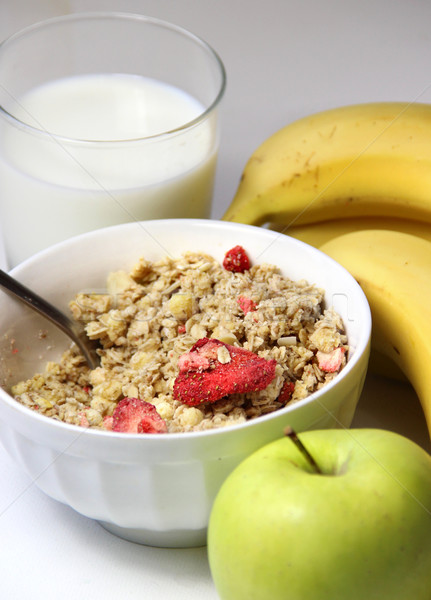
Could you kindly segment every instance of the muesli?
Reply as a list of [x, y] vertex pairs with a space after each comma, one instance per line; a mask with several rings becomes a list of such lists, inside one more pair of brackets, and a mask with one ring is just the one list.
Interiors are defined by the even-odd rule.
[[108, 276], [106, 293], [80, 293], [69, 303], [73, 318], [84, 323], [87, 335], [100, 343], [101, 365], [91, 371], [74, 345], [66, 351], [59, 362], [49, 362], [44, 372], [13, 386], [12, 392], [17, 401], [48, 417], [83, 427], [134, 433], [161, 433], [201, 431], [240, 423], [280, 409], [287, 404], [303, 399], [332, 380], [346, 363], [348, 347], [341, 316], [323, 306], [324, 291], [305, 281], [292, 281], [271, 264], [251, 264], [245, 249], [237, 246], [227, 251], [222, 264], [204, 253], [189, 252], [176, 259], [166, 257], [156, 262], [141, 259], [130, 273], [123, 271], [113, 272]]

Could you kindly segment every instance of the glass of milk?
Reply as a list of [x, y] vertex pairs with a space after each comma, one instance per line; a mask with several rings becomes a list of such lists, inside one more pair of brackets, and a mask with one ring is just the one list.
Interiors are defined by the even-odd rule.
[[13, 266], [47, 246], [77, 234], [118, 223], [159, 218], [206, 218], [210, 216], [218, 142], [218, 108], [225, 89], [225, 71], [220, 58], [203, 40], [179, 27], [156, 19], [134, 14], [97, 12], [67, 15], [36, 24], [14, 35], [0, 45], [0, 221], [9, 267]]

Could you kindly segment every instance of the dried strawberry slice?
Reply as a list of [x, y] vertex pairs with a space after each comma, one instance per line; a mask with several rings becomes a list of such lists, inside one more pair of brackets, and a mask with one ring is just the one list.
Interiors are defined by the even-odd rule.
[[223, 266], [226, 270], [234, 272], [238, 272], [242, 273], [250, 268], [250, 260], [246, 252], [242, 246], [237, 245], [226, 252], [223, 262]]
[[257, 307], [256, 303], [251, 299], [245, 296], [240, 295], [236, 300], [238, 304], [246, 316], [249, 312], [256, 311]]
[[218, 350], [223, 346], [228, 346], [224, 343], [214, 338], [202, 338], [196, 342], [190, 350], [179, 357], [178, 361], [178, 365], [180, 372], [202, 371], [209, 369], [218, 357]]
[[207, 370], [210, 366], [210, 362], [206, 355], [202, 352], [195, 352], [186, 353], [180, 356], [178, 361], [178, 365], [180, 372], [198, 371]]
[[112, 430], [113, 422], [113, 417], [111, 416], [105, 416], [103, 419], [103, 424], [105, 428], [105, 429], [110, 431]]
[[86, 413], [82, 413], [78, 416], [80, 416], [80, 426], [86, 428], [88, 428], [90, 425], [86, 415], [84, 414]]
[[320, 351], [317, 352], [316, 355], [318, 361], [318, 365], [321, 370], [329, 373], [338, 371], [341, 367], [345, 351], [345, 347], [339, 347], [334, 350], [327, 353]]
[[290, 381], [285, 381], [279, 395], [277, 399], [280, 403], [285, 404], [287, 404], [291, 399], [293, 392], [295, 388], [295, 383]]
[[263, 390], [268, 386], [275, 376], [276, 361], [265, 359], [248, 350], [226, 344], [216, 339], [203, 338], [194, 344], [190, 351], [179, 359], [180, 371], [174, 383], [174, 398], [189, 406], [195, 406], [205, 402], [214, 402], [230, 394], [252, 392]]
[[112, 431], [127, 433], [167, 433], [167, 428], [166, 423], [157, 412], [155, 406], [147, 402], [137, 398], [124, 398], [118, 404], [113, 413]]

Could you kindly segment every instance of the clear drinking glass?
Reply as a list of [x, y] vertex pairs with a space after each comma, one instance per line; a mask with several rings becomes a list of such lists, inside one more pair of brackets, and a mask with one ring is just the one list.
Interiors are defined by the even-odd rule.
[[118, 223], [158, 218], [206, 218], [210, 216], [218, 142], [218, 107], [225, 89], [225, 71], [220, 58], [206, 42], [177, 26], [143, 15], [98, 12], [62, 16], [36, 24], [14, 35], [0, 45], [0, 218], [9, 266], [13, 266], [45, 247], [79, 233]]

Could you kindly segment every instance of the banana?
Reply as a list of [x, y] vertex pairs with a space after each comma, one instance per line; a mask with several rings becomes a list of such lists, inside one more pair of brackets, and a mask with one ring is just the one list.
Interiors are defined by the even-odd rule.
[[371, 216], [406, 218], [431, 223], [431, 104], [390, 102], [381, 102], [340, 107], [314, 114], [289, 124], [268, 138], [249, 158], [232, 202], [223, 216], [224, 220], [260, 225], [270, 222], [279, 222], [289, 225], [299, 225], [340, 218]]
[[387, 229], [411, 234], [431, 241], [431, 223], [427, 223], [422, 221], [413, 221], [409, 219], [403, 219], [387, 217], [359, 217], [355, 218], [337, 219], [296, 226], [289, 226], [282, 223], [272, 223], [268, 226], [274, 230], [300, 240], [308, 244], [318, 248], [323, 244], [330, 240], [343, 234], [361, 230], [374, 229]]
[[323, 244], [320, 249], [344, 266], [359, 282], [369, 302], [373, 318], [372, 348], [392, 360], [403, 372], [414, 388], [421, 403], [429, 431], [431, 436], [431, 386], [429, 378], [429, 370], [431, 363], [431, 310], [430, 306], [431, 288], [431, 242], [403, 232], [384, 230], [365, 230], [342, 235]]

